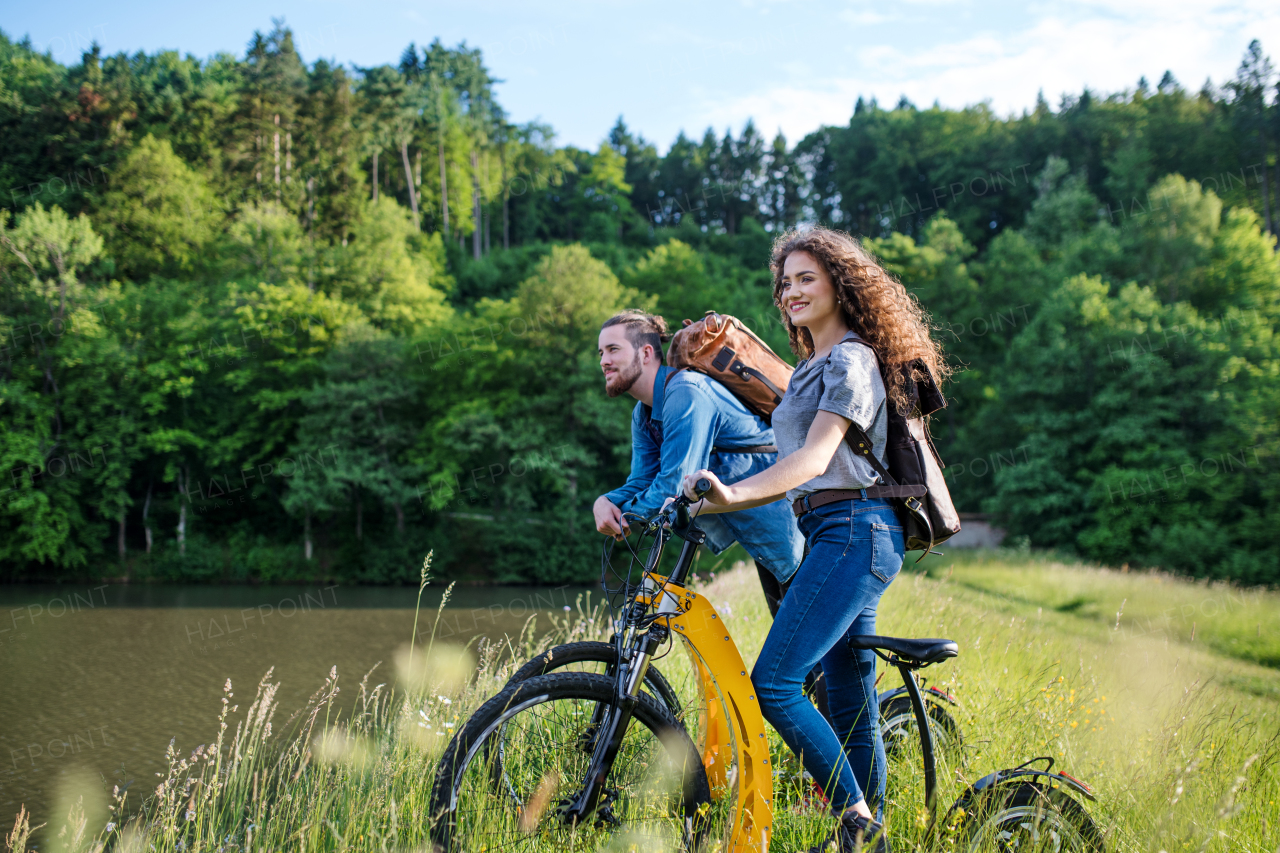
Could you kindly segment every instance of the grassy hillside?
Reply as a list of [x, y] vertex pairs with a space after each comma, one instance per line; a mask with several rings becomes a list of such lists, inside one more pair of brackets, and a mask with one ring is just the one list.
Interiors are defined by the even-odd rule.
[[[926, 571], [903, 570], [882, 604], [879, 630], [887, 635], [951, 637], [961, 643], [960, 657], [926, 672], [960, 700], [956, 715], [966, 739], [963, 754], [940, 772], [940, 802], [944, 810], [968, 783], [996, 768], [1012, 767], [1036, 755], [1052, 755], [1060, 768], [1092, 784], [1098, 799], [1086, 807], [1106, 833], [1108, 850], [1274, 851], [1280, 843], [1280, 703], [1280, 671], [1253, 661], [1275, 661], [1280, 596], [1065, 564], [1013, 551], [930, 558]], [[298, 728], [276, 722], [277, 734], [268, 738], [259, 709], [250, 707], [236, 745], [229, 744], [238, 713], [230, 710], [218, 749], [187, 761], [177, 755], [148, 825], [109, 823], [104, 795], [87, 791], [68, 835], [84, 825], [84, 843], [65, 849], [87, 850], [93, 838], [125, 841], [119, 849], [190, 850], [200, 840], [211, 849], [425, 850], [424, 812], [434, 765], [449, 733], [505, 680], [512, 648], [522, 660], [540, 645], [606, 633], [599, 608], [586, 601], [551, 630], [532, 624], [506, 648], [480, 651], [475, 677], [447, 678], [468, 656], [434, 645], [429, 683], [388, 696], [383, 687], [361, 687], [363, 715], [325, 729], [334, 683], [326, 685]], [[770, 620], [754, 574], [741, 563], [717, 573], [705, 562], [701, 587], [723, 616], [748, 662], [755, 660]], [[796, 762], [774, 734], [774, 766], [779, 768], [773, 850], [803, 849], [826, 833], [830, 822], [802, 799]], [[890, 766], [888, 821], [896, 850], [916, 849], [925, 834], [918, 756], [907, 755]], [[689, 699], [688, 668], [678, 651], [659, 664]], [[896, 675], [888, 674], [880, 688], [896, 686]], [[414, 674], [400, 667], [401, 685]]]
[[[1012, 559], [1008, 552], [953, 552], [945, 557], [931, 556], [921, 563], [932, 577], [1018, 604], [1067, 614], [1110, 628], [1108, 636], [1117, 641], [1144, 637], [1167, 638], [1273, 668], [1280, 668], [1280, 593], [1263, 588], [1243, 588], [1226, 583], [1192, 582], [1168, 574], [1068, 565], [1044, 556], [1020, 555]], [[1254, 685], [1265, 690], [1266, 680]], [[1280, 698], [1275, 692], [1263, 694]]]

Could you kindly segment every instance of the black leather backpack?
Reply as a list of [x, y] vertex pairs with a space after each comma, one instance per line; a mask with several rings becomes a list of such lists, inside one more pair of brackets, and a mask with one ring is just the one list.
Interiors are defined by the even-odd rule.
[[[890, 499], [898, 509], [903, 525], [907, 550], [923, 550], [922, 559], [935, 547], [960, 531], [960, 522], [942, 472], [944, 464], [938, 455], [928, 431], [927, 416], [946, 407], [946, 402], [927, 366], [920, 360], [912, 365], [911, 374], [919, 379], [912, 380], [909, 397], [911, 404], [906, 412], [900, 412], [891, 399], [885, 402], [888, 412], [888, 431], [885, 455], [888, 469], [872, 454], [872, 442], [863, 430], [852, 422], [844, 438], [854, 453], [863, 457], [881, 477], [885, 485], [867, 489], [868, 495]], [[866, 341], [856, 338], [846, 342], [860, 344], [874, 350]]]

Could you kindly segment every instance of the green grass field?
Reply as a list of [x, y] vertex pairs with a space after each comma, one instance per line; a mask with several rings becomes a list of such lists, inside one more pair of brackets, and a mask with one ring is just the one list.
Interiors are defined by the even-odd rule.
[[[966, 739], [962, 754], [940, 766], [940, 804], [943, 811], [970, 781], [1038, 755], [1053, 755], [1059, 768], [1093, 785], [1098, 801], [1085, 803], [1112, 851], [1280, 851], [1280, 594], [1197, 584], [1166, 576], [1065, 565], [1042, 556], [1004, 552], [955, 552], [903, 570], [881, 605], [881, 634], [948, 637], [960, 642], [961, 656], [925, 672], [961, 702], [954, 712]], [[197, 850], [429, 850], [424, 820], [435, 763], [450, 735], [509, 676], [512, 655], [524, 662], [536, 649], [567, 640], [606, 636], [600, 609], [585, 601], [556, 626], [530, 624], [522, 636], [472, 657], [441, 645], [417, 649], [415, 665], [400, 661], [401, 687], [363, 688], [355, 717], [336, 719], [330, 683], [294, 722], [271, 718], [269, 686], [252, 708], [230, 711], [216, 745], [197, 757], [172, 756], [172, 771], [146, 809], [146, 819], [115, 817], [138, 809], [90, 789], [74, 795], [67, 827], [50, 827], [42, 850], [192, 851]], [[702, 579], [701, 588], [721, 613], [748, 663], [754, 661], [770, 623], [754, 571], [740, 565]], [[802, 850], [824, 837], [832, 822], [801, 796], [795, 758], [773, 734], [774, 767], [778, 767], [773, 851]], [[918, 751], [891, 763], [887, 819], [895, 851], [922, 849], [926, 823]], [[691, 700], [684, 653], [676, 648], [659, 665]], [[655, 849], [620, 837], [609, 849]], [[880, 687], [898, 686], [896, 673], [887, 673]], [[940, 849], [954, 849], [959, 839], [944, 836]]]

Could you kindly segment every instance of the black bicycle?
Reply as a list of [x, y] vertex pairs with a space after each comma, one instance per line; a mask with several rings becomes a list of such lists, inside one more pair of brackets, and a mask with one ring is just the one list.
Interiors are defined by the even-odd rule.
[[[994, 772], [974, 782], [952, 805], [942, 825], [954, 829], [968, 852], [995, 850], [1004, 853], [1023, 853], [1027, 851], [1053, 851], [1057, 853], [1105, 853], [1104, 838], [1088, 813], [1071, 792], [1094, 801], [1092, 790], [1083, 782], [1062, 772], [1052, 772], [1054, 758], [1046, 756], [1029, 760], [1014, 768]], [[906, 700], [917, 722], [915, 731], [919, 738], [924, 772], [925, 802], [930, 814], [930, 841], [936, 840], [936, 791], [935, 726], [924, 723], [929, 714], [916, 674], [922, 669], [958, 655], [958, 645], [950, 640], [928, 639], [905, 639], [871, 635], [851, 637], [851, 647], [871, 650], [902, 675]], [[1044, 761], [1042, 770], [1030, 766]]]

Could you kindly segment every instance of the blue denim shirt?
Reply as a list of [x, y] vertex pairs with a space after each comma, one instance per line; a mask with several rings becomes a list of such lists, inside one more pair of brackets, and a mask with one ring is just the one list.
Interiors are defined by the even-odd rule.
[[[678, 495], [683, 476], [705, 467], [728, 485], [762, 471], [776, 462], [776, 453], [715, 453], [712, 449], [774, 445], [774, 433], [720, 383], [700, 373], [684, 370], [665, 383], [671, 368], [662, 365], [655, 380], [652, 410], [638, 401], [632, 415], [632, 460], [630, 474], [625, 484], [605, 496], [623, 511], [646, 517], [660, 510], [666, 498]], [[736, 512], [701, 516], [698, 521], [714, 554], [722, 553], [736, 541], [783, 583], [796, 571], [803, 557], [804, 540], [788, 502], [780, 500], [770, 504]], [[661, 422], [662, 443], [660, 448], [646, 424], [647, 419]]]

